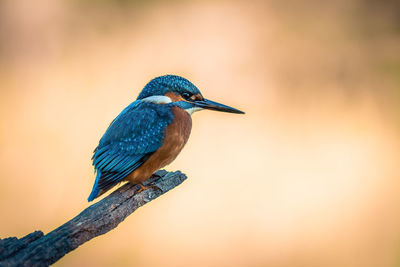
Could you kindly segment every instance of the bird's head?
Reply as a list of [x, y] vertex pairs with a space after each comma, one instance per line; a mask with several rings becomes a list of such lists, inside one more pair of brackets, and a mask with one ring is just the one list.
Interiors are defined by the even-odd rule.
[[137, 100], [145, 101], [160, 104], [165, 104], [173, 102], [178, 106], [184, 109], [191, 114], [196, 111], [204, 109], [233, 113], [244, 114], [242, 111], [204, 98], [198, 88], [188, 80], [182, 77], [173, 75], [166, 75], [155, 78], [148, 83], [141, 92], [138, 97]]

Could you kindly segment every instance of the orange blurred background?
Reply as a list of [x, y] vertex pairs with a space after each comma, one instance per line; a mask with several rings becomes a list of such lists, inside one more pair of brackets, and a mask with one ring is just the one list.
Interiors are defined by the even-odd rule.
[[181, 170], [190, 177], [182, 185], [135, 212], [114, 230], [83, 245], [57, 262], [56, 266], [304, 266], [400, 266], [400, 140], [400, 11], [399, 1], [359, 0], [318, 1], [204, 1], [50, 0], [22, 1], [2, 0], [0, 4], [0, 175], [0, 237], [22, 236], [38, 229], [48, 232], [75, 216], [88, 205], [87, 201], [94, 179], [91, 163], [92, 152], [111, 120], [136, 97], [145, 84], [154, 77], [169, 73], [186, 77], [199, 87], [205, 97], [246, 111], [244, 116], [205, 111], [195, 114], [191, 138], [182, 153], [167, 170]]

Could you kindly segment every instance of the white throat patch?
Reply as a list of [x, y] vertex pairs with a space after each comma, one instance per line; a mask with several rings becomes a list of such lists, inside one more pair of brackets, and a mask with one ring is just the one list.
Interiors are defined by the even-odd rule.
[[185, 109], [186, 113], [187, 112], [191, 115], [195, 112], [202, 110], [204, 108], [196, 107], [191, 107], [193, 108]]
[[156, 104], [164, 104], [171, 103], [172, 101], [169, 97], [162, 95], [157, 95], [153, 96], [150, 96], [143, 99], [140, 101], [147, 102], [148, 102]]

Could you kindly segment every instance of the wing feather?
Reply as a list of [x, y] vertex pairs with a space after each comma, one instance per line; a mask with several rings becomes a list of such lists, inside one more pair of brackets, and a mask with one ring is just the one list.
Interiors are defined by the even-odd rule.
[[121, 112], [112, 122], [101, 139], [98, 146], [94, 151], [92, 159], [95, 170], [97, 174], [94, 186], [88, 200], [90, 201], [97, 197], [101, 193], [106, 191], [121, 181], [129, 174], [142, 165], [162, 144], [166, 127], [172, 122], [173, 116], [170, 108], [164, 106], [146, 102], [135, 101]]

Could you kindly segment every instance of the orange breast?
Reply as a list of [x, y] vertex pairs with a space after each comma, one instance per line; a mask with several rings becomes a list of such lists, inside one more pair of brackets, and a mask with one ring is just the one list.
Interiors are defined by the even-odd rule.
[[189, 137], [191, 131], [192, 123], [191, 117], [186, 111], [182, 109], [177, 107], [173, 107], [172, 111], [174, 115], [174, 119], [172, 123], [168, 125], [166, 129], [164, 141], [162, 146], [151, 155], [150, 158], [137, 169], [127, 176], [127, 177], [124, 179], [136, 184], [141, 183], [148, 179], [152, 174], [161, 168], [171, 163], [178, 155], [183, 148], [187, 141]]

